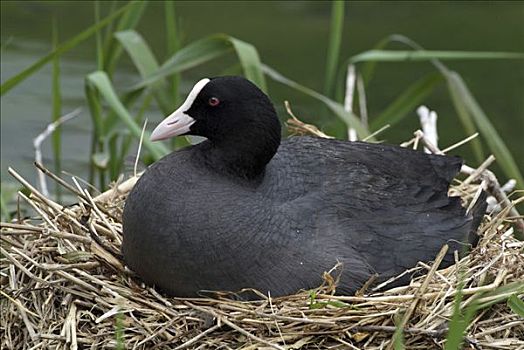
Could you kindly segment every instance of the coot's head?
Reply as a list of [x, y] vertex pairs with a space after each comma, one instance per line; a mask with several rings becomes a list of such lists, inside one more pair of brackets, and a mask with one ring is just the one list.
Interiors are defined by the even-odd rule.
[[184, 103], [174, 112], [165, 119], [156, 127], [151, 136], [151, 140], [156, 141], [180, 135], [194, 135], [206, 137], [213, 143], [219, 145], [232, 143], [249, 144], [252, 139], [264, 139], [268, 142], [280, 144], [281, 128], [277, 115], [269, 98], [257, 87], [247, 79], [240, 77], [218, 77], [210, 79], [202, 79], [194, 86]]

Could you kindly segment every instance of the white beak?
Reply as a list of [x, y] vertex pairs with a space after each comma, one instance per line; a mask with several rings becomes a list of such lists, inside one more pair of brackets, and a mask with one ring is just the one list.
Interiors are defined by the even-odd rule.
[[176, 110], [162, 121], [153, 131], [151, 135], [151, 141], [157, 141], [184, 134], [190, 131], [191, 125], [195, 123], [195, 119], [191, 118], [186, 112], [190, 109], [194, 101], [200, 92], [210, 80], [206, 78], [197, 82], [182, 105]]

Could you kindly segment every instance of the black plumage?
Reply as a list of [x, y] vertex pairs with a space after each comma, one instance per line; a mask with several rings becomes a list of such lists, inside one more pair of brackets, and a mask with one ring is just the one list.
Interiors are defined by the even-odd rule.
[[462, 164], [461, 158], [426, 154], [396, 146], [305, 137], [293, 137], [280, 142], [280, 124], [269, 99], [255, 86], [243, 78], [221, 77], [202, 83], [185, 105], [166, 120], [165, 127], [177, 126], [176, 134], [191, 134], [208, 137], [206, 141], [170, 154], [149, 167], [130, 194], [125, 204], [123, 253], [127, 264], [147, 283], [154, 284], [172, 296], [196, 296], [199, 290], [238, 290], [251, 287], [276, 296], [318, 286], [322, 280], [322, 272], [330, 270], [338, 261], [344, 265], [337, 291], [342, 294], [352, 294], [376, 272], [382, 281], [420, 262], [432, 260], [445, 242], [451, 248], [443, 263], [449, 265], [453, 260], [452, 252], [477, 241], [476, 229], [485, 210], [483, 197], [468, 216], [458, 197], [448, 197], [447, 192], [450, 183]]

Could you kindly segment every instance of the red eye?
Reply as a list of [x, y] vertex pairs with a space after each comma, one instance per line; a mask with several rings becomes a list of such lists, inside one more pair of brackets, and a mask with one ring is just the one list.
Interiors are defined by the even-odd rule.
[[211, 97], [208, 102], [210, 106], [216, 107], [215, 106], [219, 105], [220, 101], [219, 99], [215, 97]]

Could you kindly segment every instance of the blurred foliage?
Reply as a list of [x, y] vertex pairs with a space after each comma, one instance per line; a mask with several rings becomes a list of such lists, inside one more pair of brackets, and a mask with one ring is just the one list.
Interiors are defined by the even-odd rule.
[[[141, 137], [144, 111], [153, 103], [166, 115], [173, 110], [180, 99], [180, 74], [196, 67], [224, 56], [236, 58], [233, 67], [223, 67], [225, 71], [240, 72], [267, 93], [266, 77], [322, 102], [339, 121], [335, 134], [339, 137], [345, 137], [347, 128], [354, 128], [361, 139], [388, 124], [397, 124], [403, 120], [445, 83], [459, 120], [465, 131], [465, 136], [479, 130], [489, 149], [496, 157], [505, 175], [516, 179], [521, 186], [524, 178], [504, 142], [460, 75], [442, 63], [448, 60], [524, 59], [524, 54], [499, 52], [435, 51], [426, 50], [406, 37], [395, 35], [380, 40], [374, 48], [350, 57], [340, 57], [340, 48], [343, 37], [345, 2], [339, 1], [332, 2], [331, 27], [329, 33], [324, 92], [320, 93], [289, 78], [261, 61], [256, 46], [225, 34], [215, 34], [183, 45], [175, 13], [175, 5], [167, 0], [164, 4], [167, 58], [160, 59], [154, 54], [147, 41], [136, 29], [148, 5], [148, 1], [132, 1], [122, 4], [113, 2], [104, 18], [100, 18], [101, 3], [94, 2], [95, 23], [63, 44], [56, 44], [53, 51], [24, 70], [8, 79], [1, 86], [2, 95], [29, 77], [46, 64], [52, 62], [54, 67], [53, 92], [53, 120], [58, 117], [60, 109], [60, 94], [58, 61], [61, 55], [90, 38], [96, 41], [97, 70], [87, 75], [85, 81], [85, 91], [93, 124], [91, 167], [89, 181], [93, 183], [98, 179], [98, 188], [105, 188], [109, 181], [114, 181], [123, 170], [123, 165], [133, 143]], [[344, 107], [346, 73], [350, 64], [354, 67], [357, 77], [369, 88], [380, 62], [399, 62], [407, 64], [418, 61], [433, 65], [435, 72], [418, 77], [379, 113], [369, 116], [369, 130], [366, 123], [362, 123], [355, 108]], [[130, 58], [138, 73], [139, 81], [128, 89], [117, 91], [114, 85], [114, 72], [124, 54]], [[169, 149], [160, 143], [151, 144], [147, 130], [143, 138], [144, 159], [152, 161], [168, 153]], [[60, 170], [60, 133], [53, 136], [55, 163]], [[485, 158], [486, 153], [478, 140], [471, 143], [478, 160]], [[366, 105], [367, 101], [355, 90], [354, 106]], [[179, 137], [173, 145], [176, 149], [188, 144], [188, 140]], [[407, 50], [387, 50], [392, 43], [406, 46]]]

